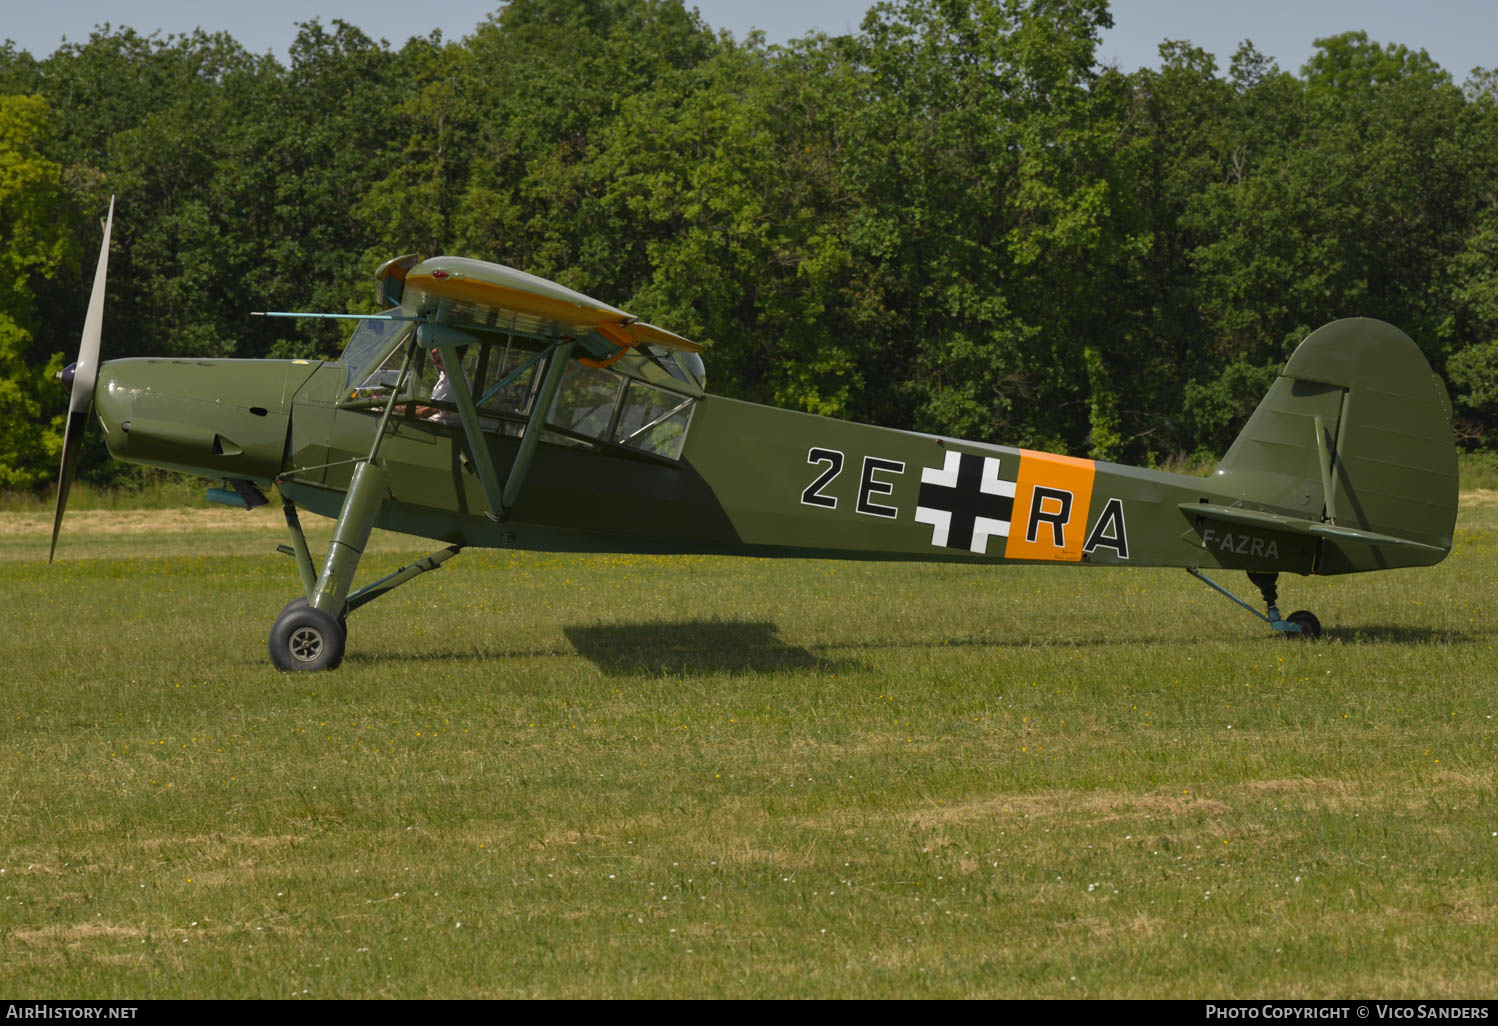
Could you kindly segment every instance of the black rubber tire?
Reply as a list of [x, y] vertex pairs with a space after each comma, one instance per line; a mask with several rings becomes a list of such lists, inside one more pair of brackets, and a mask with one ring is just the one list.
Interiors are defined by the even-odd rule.
[[344, 655], [346, 632], [340, 624], [326, 614], [304, 603], [299, 607], [294, 599], [275, 621], [268, 640], [268, 649], [272, 663], [282, 672], [308, 672], [337, 669]]
[[[278, 614], [278, 619], [281, 616], [294, 609], [302, 609], [309, 608], [309, 603], [305, 597], [298, 596], [287, 603]], [[347, 633], [347, 610], [338, 617], [338, 622], [341, 628], [343, 628], [346, 639]]]
[[1322, 629], [1318, 619], [1314, 614], [1306, 610], [1297, 610], [1289, 615], [1285, 620], [1300, 626], [1301, 630], [1289, 636], [1304, 639], [1308, 638], [1312, 639], [1321, 637]]

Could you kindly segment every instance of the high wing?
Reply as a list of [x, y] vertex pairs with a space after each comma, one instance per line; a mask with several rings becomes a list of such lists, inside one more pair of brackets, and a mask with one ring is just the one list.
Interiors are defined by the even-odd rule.
[[702, 352], [706, 347], [660, 327], [641, 322], [635, 315], [546, 279], [504, 265], [462, 257], [438, 256], [417, 263], [414, 255], [387, 262], [377, 272], [377, 296], [383, 302], [399, 303], [405, 316], [430, 318], [450, 326], [517, 332], [533, 336], [576, 338], [596, 366], [617, 359], [630, 349], [644, 342], [686, 352]]

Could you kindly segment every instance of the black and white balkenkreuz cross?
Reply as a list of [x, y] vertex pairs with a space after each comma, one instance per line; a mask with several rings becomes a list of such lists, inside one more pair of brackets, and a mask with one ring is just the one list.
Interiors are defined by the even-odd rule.
[[986, 554], [989, 537], [1008, 537], [1017, 485], [998, 478], [999, 458], [947, 452], [943, 468], [923, 467], [915, 521], [933, 526], [932, 545], [966, 549], [978, 554]]

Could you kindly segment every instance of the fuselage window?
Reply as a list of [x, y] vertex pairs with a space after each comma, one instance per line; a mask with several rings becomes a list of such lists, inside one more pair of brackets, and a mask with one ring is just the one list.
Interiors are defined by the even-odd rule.
[[678, 459], [683, 447], [694, 403], [693, 399], [632, 380], [628, 385], [613, 437], [620, 444], [672, 459]]
[[471, 384], [475, 381], [480, 358], [479, 345], [459, 346], [456, 350], [461, 368], [447, 368], [440, 352], [435, 348], [420, 354], [414, 391], [417, 400], [429, 399], [432, 405], [418, 405], [415, 411], [418, 418], [444, 424], [453, 425], [460, 423], [453, 392], [451, 374], [460, 369], [465, 381]]
[[[533, 359], [538, 351], [515, 345], [512, 339], [501, 339], [456, 347], [463, 377], [481, 415], [480, 423], [483, 430], [513, 435], [522, 432], [522, 424], [484, 413], [501, 413], [524, 417], [531, 406], [539, 362]], [[452, 426], [461, 423], [452, 386], [452, 379], [439, 350], [423, 350], [416, 353], [411, 385], [404, 396], [416, 398], [415, 415], [421, 419]], [[398, 361], [402, 354], [398, 351], [387, 362]]]
[[548, 421], [552, 425], [594, 438], [607, 438], [622, 380], [619, 376], [606, 370], [585, 367], [571, 362], [564, 372]]
[[[539, 368], [544, 366], [544, 361], [532, 361], [537, 351], [518, 346], [512, 342], [498, 342], [488, 349], [484, 379], [475, 393], [480, 409], [519, 415], [528, 414]], [[514, 379], [505, 381], [512, 374]]]

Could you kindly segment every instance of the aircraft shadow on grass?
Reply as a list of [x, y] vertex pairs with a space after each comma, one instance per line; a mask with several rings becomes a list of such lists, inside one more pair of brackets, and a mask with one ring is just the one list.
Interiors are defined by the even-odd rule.
[[856, 660], [819, 654], [781, 640], [775, 623], [715, 620], [565, 626], [562, 630], [571, 648], [561, 645], [530, 649], [478, 647], [466, 650], [429, 651], [418, 655], [350, 653], [347, 662], [351, 664], [406, 660], [426, 662], [445, 660], [500, 663], [506, 660], [582, 656], [608, 676], [638, 676], [671, 677], [807, 671], [849, 672], [863, 668]]
[[683, 675], [737, 674], [810, 670], [839, 672], [861, 668], [854, 661], [817, 655], [804, 648], [788, 644], [779, 637], [777, 624], [768, 622], [698, 620], [563, 627], [563, 632], [578, 654], [609, 675], [647, 675], [663, 677]]
[[[859, 661], [832, 653], [851, 648], [872, 650], [990, 648], [997, 649], [1090, 648], [1145, 644], [1178, 644], [1179, 636], [1114, 638], [1101, 636], [951, 638], [944, 640], [867, 640], [845, 645], [793, 646], [780, 639], [776, 623], [715, 620], [566, 626], [562, 629], [572, 651], [560, 646], [530, 650], [477, 648], [464, 651], [434, 651], [408, 657], [390, 653], [349, 655], [348, 663], [372, 663], [406, 659], [423, 662], [448, 660], [498, 662], [508, 659], [582, 656], [608, 676], [644, 676], [666, 677], [799, 671], [850, 672], [866, 668]], [[1335, 643], [1419, 645], [1454, 644], [1476, 640], [1477, 635], [1459, 630], [1408, 625], [1379, 624], [1328, 630], [1324, 637]], [[1299, 643], [1294, 639], [1284, 639], [1287, 646]]]

